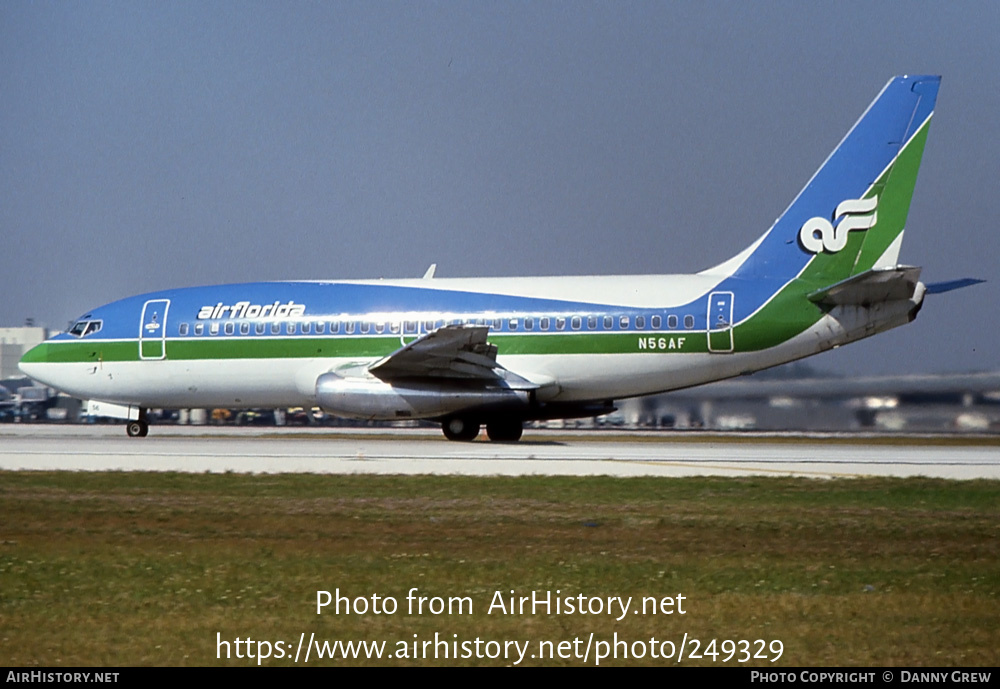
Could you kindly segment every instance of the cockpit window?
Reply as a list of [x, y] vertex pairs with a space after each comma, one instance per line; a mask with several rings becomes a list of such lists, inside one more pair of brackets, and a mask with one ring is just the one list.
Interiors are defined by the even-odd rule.
[[91, 335], [100, 331], [102, 327], [103, 323], [101, 320], [82, 320], [77, 322], [68, 330], [69, 334], [82, 338]]

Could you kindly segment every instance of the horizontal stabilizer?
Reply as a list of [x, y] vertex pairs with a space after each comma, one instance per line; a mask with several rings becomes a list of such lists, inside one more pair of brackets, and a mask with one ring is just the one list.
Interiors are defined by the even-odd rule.
[[869, 270], [809, 294], [808, 298], [815, 303], [825, 306], [839, 306], [846, 305], [865, 306], [875, 303], [910, 299], [914, 295], [919, 279], [921, 267], [898, 266], [894, 268]]
[[950, 281], [940, 282], [928, 284], [926, 290], [928, 294], [939, 294], [985, 282], [986, 280], [970, 278], [963, 278]]

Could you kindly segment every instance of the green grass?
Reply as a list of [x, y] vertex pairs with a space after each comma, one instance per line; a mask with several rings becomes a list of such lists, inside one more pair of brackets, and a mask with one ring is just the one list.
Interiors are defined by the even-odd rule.
[[[0, 472], [0, 657], [7, 665], [246, 665], [251, 659], [216, 659], [216, 639], [281, 640], [294, 646], [302, 633], [323, 639], [406, 641], [446, 638], [496, 640], [564, 641], [578, 638], [680, 641], [684, 635], [702, 640], [781, 640], [784, 650], [779, 662], [751, 661], [759, 665], [997, 665], [996, 631], [1000, 624], [1000, 482], [911, 479], [816, 480], [772, 478], [637, 479], [550, 477], [412, 477], [134, 473]], [[486, 614], [494, 595], [550, 591], [565, 596], [685, 596], [685, 615], [606, 615]], [[394, 615], [315, 614], [316, 591], [338, 589], [350, 597], [393, 596], [400, 605]], [[470, 597], [472, 615], [407, 614], [406, 595], [415, 586], [423, 596]], [[509, 664], [502, 659], [393, 659], [376, 664]], [[524, 664], [581, 664], [580, 659], [528, 660]], [[659, 664], [648, 657], [601, 664]]]

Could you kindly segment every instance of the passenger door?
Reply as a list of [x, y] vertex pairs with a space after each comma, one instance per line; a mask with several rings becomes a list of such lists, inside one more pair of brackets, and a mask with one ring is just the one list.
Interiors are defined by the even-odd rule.
[[148, 300], [144, 305], [141, 318], [139, 338], [139, 354], [141, 360], [157, 360], [166, 358], [165, 348], [167, 315], [170, 301], [166, 299]]

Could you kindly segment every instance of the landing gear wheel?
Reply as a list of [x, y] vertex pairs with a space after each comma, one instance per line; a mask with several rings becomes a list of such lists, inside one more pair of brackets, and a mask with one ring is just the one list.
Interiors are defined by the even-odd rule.
[[504, 420], [487, 423], [487, 434], [490, 440], [494, 442], [517, 442], [522, 436], [523, 429], [521, 421], [517, 420]]
[[129, 421], [126, 426], [126, 432], [129, 437], [146, 437], [148, 433], [148, 423], [143, 420], [136, 420], [134, 421]]
[[454, 417], [443, 422], [442, 429], [444, 434], [447, 439], [455, 441], [472, 441], [478, 436], [480, 429], [480, 423], [461, 417]]

